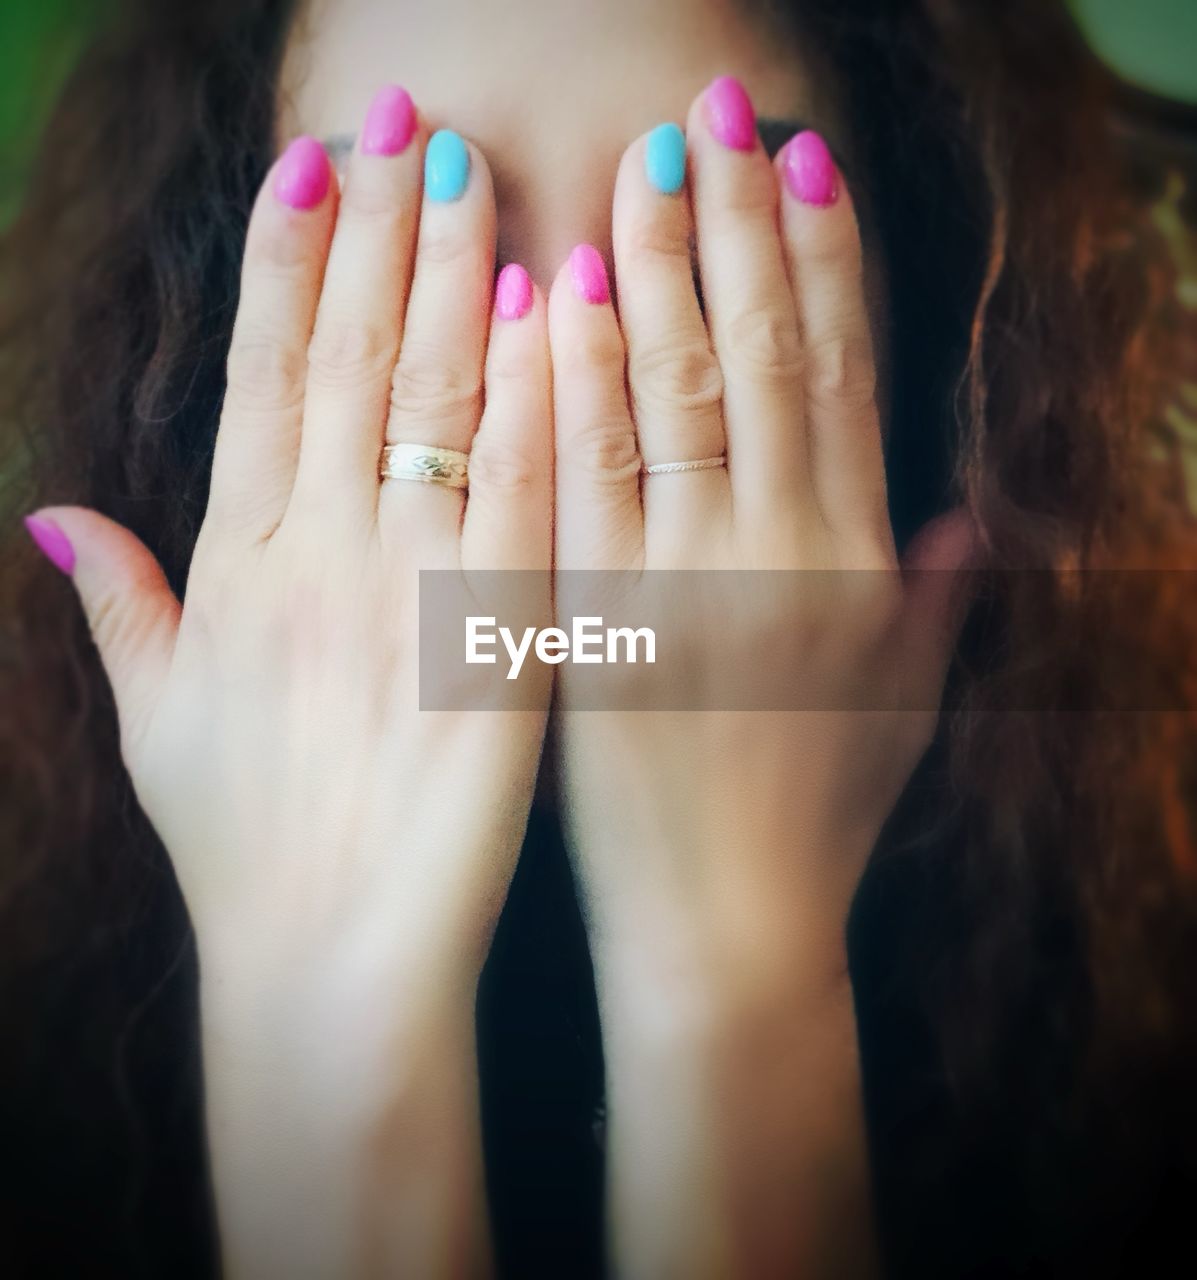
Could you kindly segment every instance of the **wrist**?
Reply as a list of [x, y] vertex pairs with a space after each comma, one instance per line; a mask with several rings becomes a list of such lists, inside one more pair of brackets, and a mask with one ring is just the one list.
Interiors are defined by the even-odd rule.
[[200, 947], [200, 1000], [205, 1069], [248, 1087], [325, 1096], [346, 1093], [368, 1108], [373, 1100], [409, 1088], [447, 1056], [473, 1051], [476, 974], [472, 967], [411, 963], [388, 953], [352, 948], [314, 947], [309, 957], [215, 949], [209, 945]]
[[676, 1024], [677, 1034], [718, 1034], [720, 1026], [775, 1018], [781, 1010], [797, 1020], [822, 1007], [851, 1006], [852, 997], [845, 937], [847, 904], [810, 899], [779, 884], [772, 893], [751, 891], [737, 875], [701, 894], [692, 886], [678, 885], [672, 894], [609, 895], [588, 903], [590, 943], [599, 996], [611, 1016], [663, 1029]]
[[610, 1191], [616, 1258], [652, 1258], [655, 1269], [702, 1277], [767, 1274], [873, 1275], [870, 1197], [854, 1004], [846, 964], [812, 954], [781, 973], [767, 966], [733, 975], [679, 970], [639, 974], [602, 958], [596, 963], [607, 1070], [607, 1149], [614, 1180]]
[[795, 949], [783, 962], [776, 955], [699, 965], [686, 958], [672, 965], [637, 963], [632, 955], [595, 957], [596, 981], [607, 1057], [614, 1074], [630, 1063], [649, 1080], [659, 1072], [662, 1076], [688, 1073], [698, 1084], [700, 1077], [723, 1097], [728, 1087], [743, 1084], [746, 1098], [767, 1092], [768, 1080], [761, 1064], [777, 1064], [776, 1084], [782, 1095], [793, 1086], [787, 1064], [807, 1062], [816, 1055], [856, 1071], [857, 1044], [853, 990], [842, 952], [807, 954]]
[[346, 1275], [371, 1274], [478, 1274], [486, 1272], [487, 1239], [472, 995], [453, 988], [407, 1000], [388, 976], [359, 974], [355, 985], [339, 972], [314, 985], [263, 984], [259, 975], [238, 975], [235, 995], [202, 977], [203, 1051], [208, 1137], [226, 1267], [230, 1274]]

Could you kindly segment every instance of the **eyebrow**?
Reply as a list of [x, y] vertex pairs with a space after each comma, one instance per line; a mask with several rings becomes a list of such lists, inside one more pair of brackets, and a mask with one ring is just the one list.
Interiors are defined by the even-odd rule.
[[[773, 157], [790, 138], [808, 126], [802, 121], [783, 118], [758, 117], [757, 125], [762, 144], [769, 156]], [[339, 166], [348, 158], [356, 142], [356, 135], [352, 133], [339, 133], [323, 138], [323, 144], [335, 166]]]

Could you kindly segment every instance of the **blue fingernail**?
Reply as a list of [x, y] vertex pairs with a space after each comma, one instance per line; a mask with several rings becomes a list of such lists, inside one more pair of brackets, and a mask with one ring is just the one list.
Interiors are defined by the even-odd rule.
[[680, 190], [685, 180], [686, 152], [685, 135], [675, 123], [664, 123], [655, 128], [648, 134], [645, 155], [646, 174], [650, 183], [659, 191], [665, 194], [673, 194]]
[[469, 175], [469, 151], [463, 139], [452, 130], [440, 130], [433, 134], [428, 143], [425, 158], [425, 192], [429, 200], [440, 202], [449, 202], [459, 199], [465, 190]]

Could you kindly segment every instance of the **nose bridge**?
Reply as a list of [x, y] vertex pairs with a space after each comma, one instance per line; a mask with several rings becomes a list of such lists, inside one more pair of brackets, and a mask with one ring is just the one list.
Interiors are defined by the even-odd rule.
[[571, 249], [580, 242], [590, 242], [610, 259], [612, 202], [616, 170], [627, 139], [604, 136], [604, 130], [585, 130], [583, 123], [559, 118], [544, 121], [536, 130], [522, 130], [517, 145], [508, 143], [496, 164], [495, 183], [498, 210], [499, 264], [518, 260], [546, 292]]

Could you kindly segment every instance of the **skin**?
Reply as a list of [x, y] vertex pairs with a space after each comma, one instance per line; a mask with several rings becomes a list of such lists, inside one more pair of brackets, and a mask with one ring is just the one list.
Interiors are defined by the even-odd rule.
[[546, 290], [575, 244], [587, 241], [609, 255], [612, 238], [612, 195], [618, 163], [629, 142], [662, 120], [681, 122], [698, 88], [722, 74], [734, 74], [750, 86], [759, 115], [818, 120], [834, 143], [837, 133], [832, 105], [814, 87], [794, 52], [794, 42], [748, 22], [738, 6], [717, 0], [618, 0], [598, 6], [585, 0], [523, 0], [501, 5], [478, 4], [475, 0], [402, 0], [309, 0], [296, 23], [283, 68], [279, 144], [305, 130], [321, 138], [356, 132], [377, 85], [395, 81], [408, 89], [433, 129], [448, 125], [475, 143], [488, 159], [497, 195], [499, 262], [519, 261]]
[[[556, 738], [568, 843], [587, 908], [608, 1060], [610, 1225], [615, 1269], [631, 1276], [869, 1275], [874, 1269], [858, 1058], [842, 931], [852, 894], [880, 828], [930, 737], [952, 638], [949, 573], [902, 577], [888, 524], [860, 243], [850, 195], [823, 209], [795, 201], [763, 149], [730, 151], [710, 133], [701, 88], [716, 74], [737, 73], [765, 115], [808, 117], [818, 103], [794, 57], [723, 4], [539, 5], [372, 4], [344, 1], [309, 8], [294, 30], [283, 77], [283, 134], [355, 132], [375, 86], [403, 82], [421, 109], [420, 133], [400, 157], [351, 156], [341, 185], [310, 211], [283, 206], [267, 182], [252, 216], [209, 507], [182, 605], [143, 546], [103, 516], [78, 508], [45, 509], [76, 550], [73, 576], [116, 695], [124, 756], [141, 801], [173, 859], [199, 941], [210, 1150], [226, 1267], [231, 1276], [478, 1275], [489, 1269], [472, 1021], [475, 986], [523, 833], [544, 741], [549, 687], [530, 711], [421, 713], [417, 696], [417, 570], [519, 568], [545, 573], [560, 568], [870, 569], [865, 590], [820, 595], [797, 585], [697, 642], [686, 659], [701, 676], [786, 635], [808, 687], [903, 693], [913, 711], [574, 712], [566, 676]], [[470, 494], [376, 477], [384, 439], [471, 450]], [[459, 202], [421, 202], [422, 152], [431, 130], [448, 125], [470, 140], [471, 178]], [[687, 129], [689, 189], [666, 198], [644, 180], [644, 133], [671, 118]], [[588, 239], [612, 261], [619, 311], [579, 300], [562, 261]], [[537, 283], [532, 311], [517, 322], [490, 319], [495, 258], [524, 263]], [[969, 555], [968, 529], [953, 515], [918, 538], [908, 566], [954, 569]], [[640, 462], [706, 457], [728, 450], [728, 469], [640, 480]], [[707, 313], [700, 313], [690, 274], [694, 231]]]

